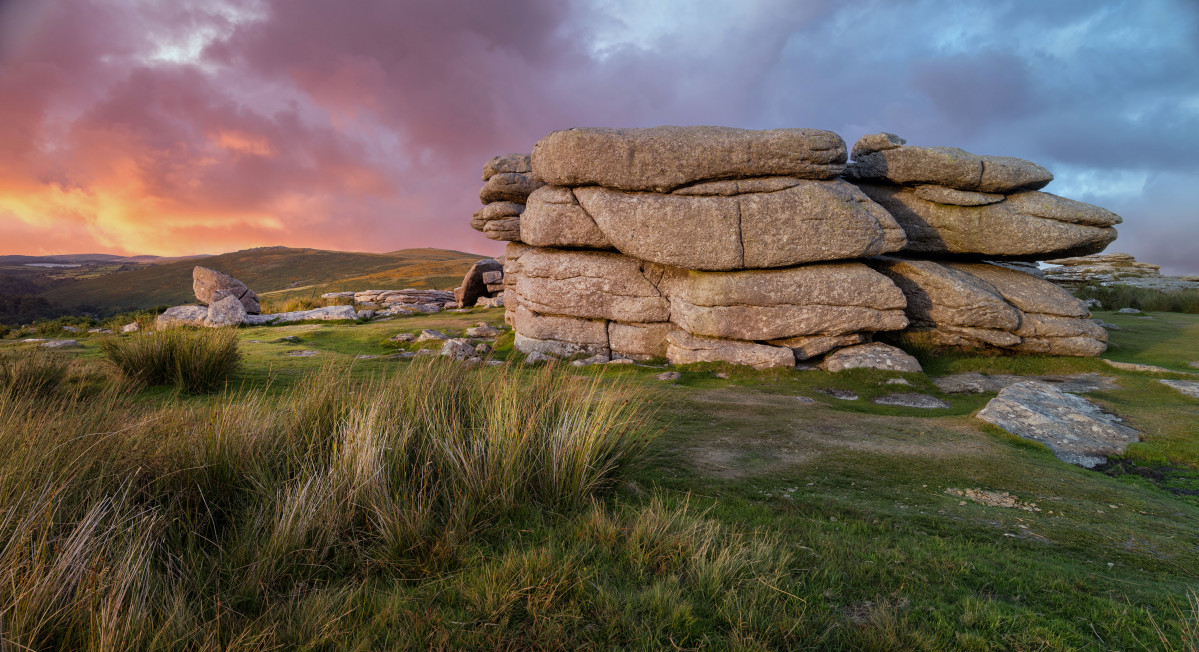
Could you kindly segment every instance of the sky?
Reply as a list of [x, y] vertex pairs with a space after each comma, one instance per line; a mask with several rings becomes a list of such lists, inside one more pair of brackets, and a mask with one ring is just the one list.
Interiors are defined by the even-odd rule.
[[1046, 191], [1103, 206], [1124, 216], [1119, 239], [1110, 247], [1177, 274], [1199, 274], [1199, 6], [1195, 0], [900, 0], [840, 2], [833, 0], [592, 0], [428, 0], [0, 0], [0, 254], [98, 253], [184, 255], [274, 245], [379, 252], [426, 245], [499, 256], [504, 246], [470, 229], [484, 161], [498, 154], [530, 151], [535, 141], [554, 130], [578, 126], [632, 127], [709, 124], [750, 128], [807, 127], [834, 130], [848, 142], [879, 130], [896, 133], [914, 145], [957, 146], [976, 153], [1015, 156], [1041, 163], [1057, 176]]

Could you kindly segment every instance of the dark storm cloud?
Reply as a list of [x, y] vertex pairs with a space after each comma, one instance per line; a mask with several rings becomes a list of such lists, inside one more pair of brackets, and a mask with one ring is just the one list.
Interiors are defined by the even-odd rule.
[[1187, 0], [1111, 3], [1070, 0], [1044, 3], [860, 2], [797, 1], [650, 3], [616, 0], [570, 3], [528, 0], [501, 3], [274, 0], [252, 3], [51, 0], [0, 4], [0, 237], [7, 249], [29, 251], [38, 234], [58, 234], [56, 246], [184, 252], [276, 243], [372, 250], [431, 245], [499, 254], [501, 247], [469, 229], [482, 162], [495, 154], [527, 150], [549, 130], [579, 125], [724, 124], [747, 127], [810, 126], [835, 130], [849, 141], [878, 130], [896, 131], [910, 142], [1031, 158], [1057, 172], [1052, 190], [1119, 210], [1127, 219], [1115, 248], [1197, 273], [1199, 264], [1175, 243], [1199, 240], [1199, 224], [1189, 198], [1199, 132], [1199, 8]]

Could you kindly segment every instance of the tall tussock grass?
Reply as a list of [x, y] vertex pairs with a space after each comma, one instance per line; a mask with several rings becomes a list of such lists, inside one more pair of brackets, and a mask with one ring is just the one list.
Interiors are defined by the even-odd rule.
[[138, 384], [174, 386], [191, 393], [201, 393], [211, 391], [221, 386], [239, 367], [242, 359], [235, 330], [226, 328], [195, 330], [187, 328], [172, 328], [161, 331], [138, 333], [128, 338], [106, 338], [99, 342], [100, 349], [112, 365], [125, 377]]
[[627, 388], [549, 368], [533, 372], [506, 368], [470, 369], [438, 359], [401, 366], [392, 374], [355, 382], [344, 369], [326, 368], [286, 391], [227, 392], [205, 403], [173, 397], [149, 406], [118, 386], [96, 395], [65, 394], [37, 403], [10, 393], [0, 394], [0, 647], [19, 649], [248, 648], [341, 645], [349, 609], [365, 600], [369, 582], [422, 582], [464, 565], [470, 544], [530, 510], [547, 513], [578, 512], [618, 482], [627, 466], [638, 461], [648, 440], [645, 409]]
[[69, 365], [68, 361], [61, 356], [40, 351], [19, 351], [0, 354], [0, 392], [26, 398], [45, 397], [55, 393], [66, 377]]

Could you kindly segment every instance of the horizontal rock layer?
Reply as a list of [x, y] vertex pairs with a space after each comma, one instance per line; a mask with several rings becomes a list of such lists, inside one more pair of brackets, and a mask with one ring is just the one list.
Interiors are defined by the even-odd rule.
[[1031, 191], [1009, 195], [1001, 202], [975, 206], [942, 204], [919, 198], [916, 190], [899, 186], [863, 183], [858, 186], [872, 199], [886, 209], [905, 231], [907, 238], [906, 252], [939, 255], [977, 256], [1032, 260], [1071, 255], [1083, 255], [1100, 251], [1116, 238], [1117, 232], [1110, 226], [1122, 222], [1119, 216], [1104, 209], [1047, 193]]
[[875, 134], [858, 141], [853, 149], [854, 161], [846, 171], [850, 177], [863, 180], [886, 181], [897, 184], [912, 185], [930, 184], [965, 191], [977, 191], [983, 193], [1005, 193], [1021, 190], [1034, 190], [1042, 188], [1053, 180], [1053, 175], [1044, 167], [1023, 159], [1000, 156], [979, 156], [956, 147], [927, 147], [905, 146], [903, 140], [890, 134]]
[[1106, 349], [1106, 332], [1088, 319], [1089, 312], [1083, 303], [1055, 285], [1022, 272], [984, 263], [939, 263], [925, 260], [877, 259], [870, 264], [894, 281], [907, 297], [906, 313], [914, 330], [923, 332], [935, 344], [976, 348], [998, 348], [1029, 353], [1075, 356], [1095, 356]]
[[[889, 213], [848, 182], [772, 178], [779, 190], [740, 193], [736, 189], [710, 184], [704, 194], [633, 193], [592, 186], [572, 189], [554, 186], [543, 187], [531, 196], [521, 223], [521, 240], [532, 245], [601, 249], [612, 248], [641, 260], [696, 270], [726, 270], [786, 267], [812, 262], [858, 258], [901, 250], [907, 242], [903, 231]], [[720, 182], [741, 187], [745, 182]]]
[[845, 142], [834, 132], [811, 129], [781, 129], [758, 131], [712, 126], [665, 126], [645, 129], [580, 128], [553, 132], [535, 144], [532, 155], [533, 176], [545, 183], [562, 186], [601, 186], [620, 190], [666, 192], [701, 181], [770, 176], [788, 176], [810, 179], [833, 179], [842, 173], [847, 157]]

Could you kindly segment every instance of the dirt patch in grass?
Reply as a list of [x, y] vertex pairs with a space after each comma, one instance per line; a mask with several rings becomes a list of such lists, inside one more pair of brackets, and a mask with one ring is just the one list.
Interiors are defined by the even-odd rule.
[[812, 464], [825, 455], [849, 451], [925, 458], [976, 457], [991, 453], [998, 444], [991, 441], [965, 418], [927, 418], [873, 415], [841, 412], [820, 403], [803, 403], [798, 396], [764, 392], [748, 388], [693, 389], [686, 398], [706, 420], [706, 426], [697, 423], [683, 453], [688, 462], [704, 473], [729, 480], [768, 474], [791, 467]]

